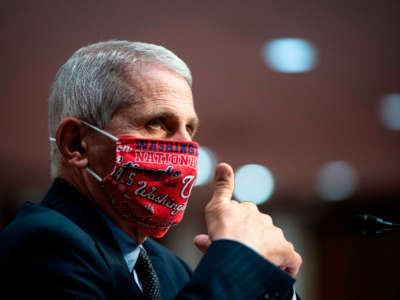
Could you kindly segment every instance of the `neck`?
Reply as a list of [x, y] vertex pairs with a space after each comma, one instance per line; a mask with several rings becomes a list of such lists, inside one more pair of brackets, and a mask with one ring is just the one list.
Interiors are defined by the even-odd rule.
[[64, 169], [59, 171], [59, 176], [73, 186], [86, 198], [96, 205], [105, 214], [120, 228], [134, 240], [137, 245], [143, 244], [147, 237], [145, 233], [138, 229], [130, 223], [124, 220], [124, 218], [117, 215], [111, 203], [99, 181], [92, 176], [84, 169], [66, 170]]

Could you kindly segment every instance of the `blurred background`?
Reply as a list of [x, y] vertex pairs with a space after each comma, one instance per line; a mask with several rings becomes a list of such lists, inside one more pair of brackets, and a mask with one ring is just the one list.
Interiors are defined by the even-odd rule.
[[58, 69], [78, 48], [93, 42], [112, 39], [123, 39], [156, 43], [167, 47], [187, 62], [193, 73], [195, 105], [201, 120], [197, 141], [202, 145], [198, 186], [194, 190], [183, 223], [174, 229], [161, 241], [195, 268], [202, 255], [192, 244], [193, 236], [206, 231], [202, 210], [212, 194], [212, 173], [217, 161], [226, 161], [234, 167], [236, 180], [234, 197], [241, 201], [255, 201], [262, 211], [271, 215], [303, 257], [303, 266], [297, 277], [296, 289], [304, 299], [399, 299], [398, 274], [400, 267], [400, 232], [389, 232], [368, 236], [352, 232], [347, 224], [354, 213], [369, 213], [397, 223], [400, 219], [400, 0], [374, 1], [319, 1], [315, 0], [295, 1], [183, 1], [17, 1], [3, 1], [0, 13], [0, 96], [0, 137], [0, 229], [16, 215], [19, 206], [26, 201], [39, 202], [51, 183], [49, 176], [49, 143], [47, 129], [47, 99], [50, 85]]

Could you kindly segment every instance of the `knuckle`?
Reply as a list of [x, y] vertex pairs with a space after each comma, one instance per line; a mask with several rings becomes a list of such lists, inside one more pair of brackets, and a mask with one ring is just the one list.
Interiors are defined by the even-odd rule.
[[294, 248], [295, 250], [293, 243], [289, 242], [287, 242], [287, 246], [288, 248], [291, 252], [295, 252], [295, 251]]
[[267, 214], [263, 214], [263, 215], [265, 219], [268, 224], [273, 224], [273, 221], [271, 216]]
[[205, 209], [206, 211], [211, 209], [212, 205], [211, 202], [209, 202], [205, 205]]
[[248, 201], [244, 202], [242, 202], [242, 206], [249, 208], [247, 209], [255, 210], [257, 209], [258, 211], [257, 205], [252, 202]]
[[238, 201], [233, 199], [231, 199], [230, 203], [232, 206], [236, 206], [242, 204]]
[[299, 268], [302, 264], [303, 262], [303, 259], [301, 255], [296, 252], [297, 256], [298, 264]]
[[280, 236], [282, 238], [284, 238], [283, 230], [282, 229], [278, 227], [274, 227], [276, 234]]
[[210, 203], [207, 203], [204, 209], [206, 215], [207, 214], [212, 213], [214, 210], [215, 212], [215, 205], [213, 205], [213, 204], [209, 202]]
[[296, 252], [295, 253], [295, 254], [298, 265], [299, 266], [302, 264], [303, 260], [300, 254]]
[[227, 207], [222, 203], [215, 203], [212, 201], [205, 205], [204, 210], [205, 215], [214, 216], [222, 215], [226, 209]]

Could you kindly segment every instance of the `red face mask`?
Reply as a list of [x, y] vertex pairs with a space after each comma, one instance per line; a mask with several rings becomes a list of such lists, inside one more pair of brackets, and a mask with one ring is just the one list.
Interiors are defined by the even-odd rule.
[[199, 145], [194, 142], [126, 137], [117, 138], [102, 130], [86, 122], [82, 121], [82, 123], [116, 141], [116, 159], [113, 171], [103, 179], [88, 168], [88, 172], [101, 182], [111, 200], [113, 208], [120, 217], [130, 222], [148, 235], [157, 238], [163, 237], [171, 226], [181, 221], [194, 183], [197, 175], [198, 153]]

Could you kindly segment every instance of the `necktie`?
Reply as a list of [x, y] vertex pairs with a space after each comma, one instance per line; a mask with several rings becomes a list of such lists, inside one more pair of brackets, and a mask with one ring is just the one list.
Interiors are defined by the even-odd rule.
[[160, 291], [160, 287], [159, 283], [158, 278], [153, 268], [150, 260], [145, 250], [140, 246], [140, 252], [139, 256], [135, 265], [135, 269], [142, 285], [143, 295], [146, 300], [161, 300]]

